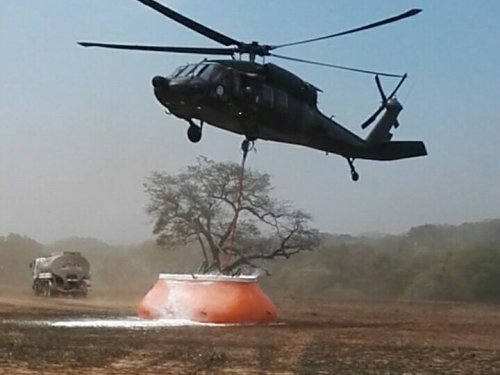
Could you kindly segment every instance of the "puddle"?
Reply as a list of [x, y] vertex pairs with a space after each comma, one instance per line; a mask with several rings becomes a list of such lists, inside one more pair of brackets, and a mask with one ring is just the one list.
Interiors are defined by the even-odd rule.
[[[225, 327], [248, 326], [254, 324], [226, 324], [204, 323], [181, 319], [162, 319], [152, 320], [142, 319], [135, 317], [129, 317], [125, 318], [109, 318], [103, 319], [89, 318], [54, 320], [5, 320], [1, 323], [13, 324], [71, 328], [105, 328], [128, 329], [153, 329], [173, 327]], [[268, 325], [282, 325], [285, 323], [274, 323]]]

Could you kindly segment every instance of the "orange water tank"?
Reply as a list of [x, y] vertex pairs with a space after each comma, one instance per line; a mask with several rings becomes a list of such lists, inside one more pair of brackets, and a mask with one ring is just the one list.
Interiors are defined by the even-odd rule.
[[263, 292], [257, 284], [257, 276], [239, 276], [235, 277], [216, 275], [188, 275], [160, 274], [157, 282], [139, 304], [138, 315], [142, 318], [156, 319], [163, 318], [184, 319], [201, 322], [237, 324], [244, 323], [269, 323], [276, 320], [276, 310], [272, 302]]

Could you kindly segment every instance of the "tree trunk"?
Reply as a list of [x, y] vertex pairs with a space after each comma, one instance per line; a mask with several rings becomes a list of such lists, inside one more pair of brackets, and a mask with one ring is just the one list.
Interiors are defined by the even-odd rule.
[[215, 246], [210, 246], [210, 248], [212, 255], [212, 264], [216, 266], [219, 271], [221, 271], [220, 252]]

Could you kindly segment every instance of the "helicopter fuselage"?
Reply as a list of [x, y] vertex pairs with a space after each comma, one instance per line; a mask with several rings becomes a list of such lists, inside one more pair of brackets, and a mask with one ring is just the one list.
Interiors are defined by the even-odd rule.
[[[170, 113], [179, 118], [189, 121], [196, 119], [222, 129], [246, 136], [250, 140], [260, 139], [299, 145], [337, 154], [347, 157], [361, 157], [368, 143], [320, 112], [316, 104], [318, 89], [283, 69], [271, 64], [263, 65], [241, 61], [228, 61], [222, 60], [190, 65], [180, 68], [169, 77], [154, 77], [153, 82], [155, 94], [160, 103], [166, 107]], [[268, 77], [276, 71], [283, 76], [278, 78]]]
[[[245, 151], [249, 141], [260, 139], [299, 145], [344, 156], [349, 163], [353, 180], [359, 177], [354, 168], [353, 161], [357, 158], [377, 160], [393, 160], [427, 155], [423, 142], [393, 142], [391, 130], [399, 126], [398, 116], [402, 108], [395, 95], [407, 76], [337, 65], [276, 54], [275, 50], [298, 45], [302, 45], [371, 29], [412, 17], [420, 13], [422, 9], [415, 9], [359, 27], [314, 38], [279, 44], [261, 44], [256, 41], [247, 43], [216, 31], [179, 13], [155, 0], [136, 0], [145, 6], [182, 25], [218, 43], [221, 47], [202, 47], [138, 45], [92, 42], [79, 42], [80, 46], [140, 51], [230, 56], [232, 60], [203, 61], [196, 64], [190, 64], [180, 67], [169, 77], [157, 76], [152, 79], [156, 97], [170, 113], [189, 122], [188, 137], [193, 143], [201, 140], [203, 123], [246, 136], [246, 141], [242, 146]], [[365, 141], [319, 111], [317, 104], [318, 89], [289, 71], [273, 64], [259, 64], [255, 62], [256, 56], [264, 58], [269, 57], [373, 75], [382, 98], [382, 104], [370, 118], [362, 124], [363, 130], [375, 122], [380, 114], [385, 111]], [[385, 95], [378, 76], [397, 77], [402, 79], [390, 95]], [[242, 55], [248, 55], [250, 61], [241, 61]], [[196, 125], [193, 120], [199, 120], [201, 125]]]

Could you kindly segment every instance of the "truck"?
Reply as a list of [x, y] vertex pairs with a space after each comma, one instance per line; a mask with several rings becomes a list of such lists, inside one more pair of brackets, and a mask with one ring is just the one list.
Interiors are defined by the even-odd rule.
[[32, 288], [36, 296], [54, 297], [60, 295], [65, 295], [77, 297], [86, 297], [90, 288], [90, 265], [87, 259], [78, 252], [73, 252], [68, 251], [37, 258], [30, 263], [33, 279]]

